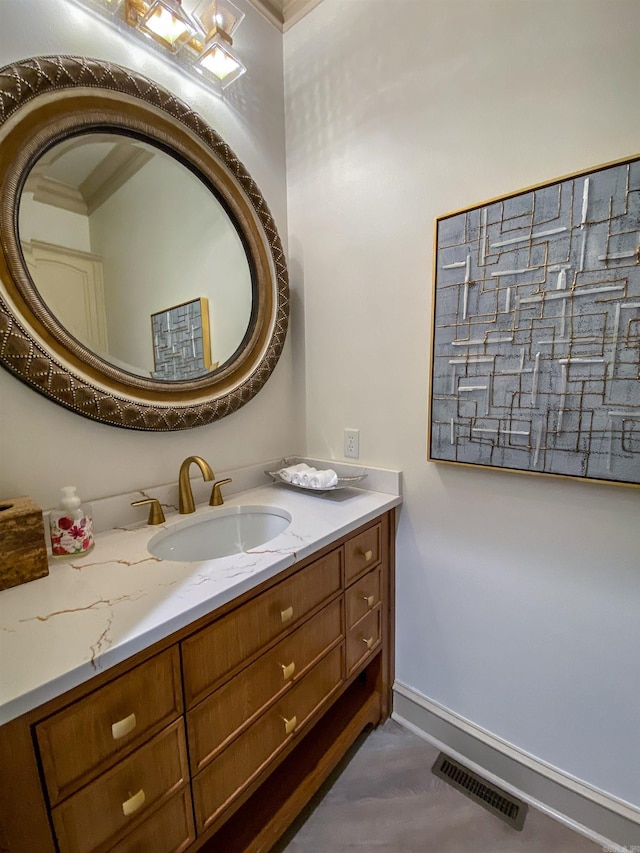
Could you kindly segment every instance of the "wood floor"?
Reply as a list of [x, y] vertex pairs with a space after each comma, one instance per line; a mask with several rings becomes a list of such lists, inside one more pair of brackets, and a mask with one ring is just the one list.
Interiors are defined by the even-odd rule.
[[439, 751], [390, 719], [385, 725], [363, 737], [278, 846], [272, 853], [575, 853], [602, 853], [601, 847], [532, 808], [528, 812], [523, 830], [517, 832], [430, 772]]

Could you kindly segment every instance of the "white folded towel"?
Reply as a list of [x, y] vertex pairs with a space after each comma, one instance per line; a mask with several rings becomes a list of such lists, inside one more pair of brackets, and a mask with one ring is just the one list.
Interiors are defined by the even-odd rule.
[[338, 477], [334, 469], [319, 470], [304, 463], [298, 464], [279, 469], [278, 473], [281, 479], [288, 483], [310, 489], [328, 489], [338, 484]]
[[313, 470], [305, 463], [300, 463], [295, 465], [289, 466], [281, 469], [277, 472], [283, 481], [290, 483], [299, 484], [299, 475], [303, 472]]
[[324, 470], [316, 470], [312, 473], [309, 474], [309, 488], [316, 489], [326, 489], [337, 485], [338, 481], [337, 473], [332, 469], [326, 469]]
[[298, 472], [294, 475], [292, 479], [292, 483], [306, 488], [309, 486], [309, 481], [310, 477], [316, 470], [314, 467], [306, 466], [304, 470]]

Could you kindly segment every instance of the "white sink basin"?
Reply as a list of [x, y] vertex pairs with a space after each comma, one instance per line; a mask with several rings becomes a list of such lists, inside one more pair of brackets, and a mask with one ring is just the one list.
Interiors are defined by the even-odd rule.
[[184, 562], [206, 561], [246, 551], [269, 542], [285, 530], [291, 522], [291, 515], [283, 509], [263, 506], [240, 506], [217, 509], [205, 515], [190, 516], [171, 525], [151, 538], [147, 547], [151, 554], [162, 559]]

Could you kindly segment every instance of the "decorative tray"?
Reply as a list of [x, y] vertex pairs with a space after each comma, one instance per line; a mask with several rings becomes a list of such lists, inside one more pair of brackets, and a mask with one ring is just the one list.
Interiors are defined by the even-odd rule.
[[[269, 471], [264, 472], [275, 481], [291, 487], [295, 489], [300, 489], [305, 491], [319, 493], [339, 490], [354, 486], [363, 481], [369, 475], [365, 472], [355, 475], [345, 475], [340, 473], [339, 466], [331, 465], [331, 469], [335, 471], [338, 477], [338, 481], [336, 485], [324, 488], [313, 488], [309, 486], [300, 485], [288, 482], [280, 476], [279, 470]], [[297, 460], [283, 459], [280, 464], [279, 469], [295, 465], [304, 460], [295, 459]]]

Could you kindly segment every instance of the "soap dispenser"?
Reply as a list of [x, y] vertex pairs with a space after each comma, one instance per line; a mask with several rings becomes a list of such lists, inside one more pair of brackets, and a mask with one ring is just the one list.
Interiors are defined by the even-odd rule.
[[50, 525], [52, 548], [53, 557], [64, 557], [87, 553], [94, 547], [93, 524], [90, 505], [82, 505], [75, 486], [65, 486], [60, 491], [61, 497], [59, 507], [50, 512]]

